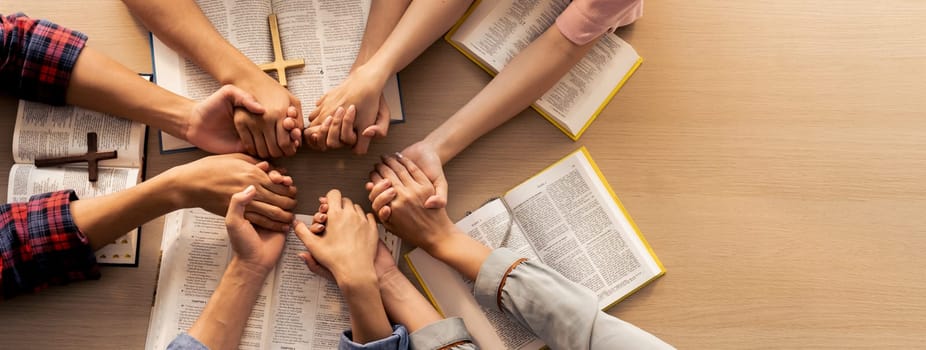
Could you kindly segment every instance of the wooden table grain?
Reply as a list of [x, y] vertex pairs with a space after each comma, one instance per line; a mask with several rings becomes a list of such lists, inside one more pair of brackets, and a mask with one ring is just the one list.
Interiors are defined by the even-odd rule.
[[[572, 141], [530, 110], [478, 141], [445, 168], [451, 188], [449, 211], [454, 219], [508, 189], [583, 144], [589, 150], [666, 267], [668, 274], [616, 306], [611, 312], [682, 348], [728, 349], [755, 348], [926, 348], [926, 117], [926, 2], [910, 0], [737, 2], [713, 0], [646, 1], [645, 16], [637, 23], [618, 32], [646, 58], [644, 64], [578, 143]], [[160, 219], [143, 227], [139, 268], [104, 267], [102, 279], [52, 289], [0, 303], [0, 348], [69, 348], [131, 349], [143, 347], [156, 273], [161, 223]], [[359, 157], [343, 152], [316, 154], [305, 151], [281, 162], [299, 180], [299, 212], [311, 213], [315, 197], [334, 186], [351, 196], [364, 198], [362, 184], [378, 154], [395, 151], [423, 137], [476, 93], [490, 78], [444, 42], [438, 42], [401, 73], [407, 123], [392, 127], [389, 138], [375, 143], [368, 156]], [[89, 33], [91, 44], [130, 67], [146, 73], [151, 70], [148, 34], [120, 2], [108, 0], [1, 1], [0, 13], [26, 12]], [[0, 133], [0, 179], [8, 178], [15, 99], [0, 98]], [[159, 155], [154, 131], [149, 131], [147, 177], [202, 156], [201, 152]], [[0, 195], [5, 195], [6, 181], [0, 181]]]

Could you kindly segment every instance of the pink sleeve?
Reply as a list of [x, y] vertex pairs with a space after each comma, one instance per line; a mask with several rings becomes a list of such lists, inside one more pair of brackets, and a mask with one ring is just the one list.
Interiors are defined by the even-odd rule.
[[612, 31], [618, 27], [632, 23], [642, 16], [643, 8], [643, 0], [574, 0], [560, 15], [555, 23], [564, 36], [577, 45], [584, 45], [606, 32]]

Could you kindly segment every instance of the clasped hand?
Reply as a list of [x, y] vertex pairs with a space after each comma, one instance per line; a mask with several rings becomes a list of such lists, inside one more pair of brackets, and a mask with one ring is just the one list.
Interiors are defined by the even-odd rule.
[[367, 71], [362, 67], [355, 70], [337, 87], [329, 91], [316, 102], [316, 107], [309, 115], [310, 125], [303, 133], [305, 144], [314, 149], [322, 151], [350, 146], [356, 154], [365, 154], [373, 137], [386, 137], [390, 121], [390, 111], [382, 93], [385, 81], [380, 75]]

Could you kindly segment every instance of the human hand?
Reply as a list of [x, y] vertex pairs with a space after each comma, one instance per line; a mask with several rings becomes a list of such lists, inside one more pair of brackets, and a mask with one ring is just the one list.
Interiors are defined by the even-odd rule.
[[246, 208], [256, 197], [257, 191], [254, 185], [250, 185], [242, 191], [232, 195], [225, 218], [226, 226], [231, 245], [236, 254], [236, 258], [250, 268], [266, 275], [274, 268], [281, 255], [285, 240], [285, 234], [281, 232], [274, 232], [263, 230], [256, 230], [252, 224], [245, 217]]
[[311, 148], [323, 151], [340, 148], [345, 144], [341, 140], [347, 140], [352, 142], [356, 142], [356, 135], [353, 130], [353, 125], [356, 115], [356, 107], [352, 105], [346, 108], [339, 107], [335, 110], [334, 115], [330, 115], [323, 119], [320, 125], [316, 126], [311, 126], [304, 131], [308, 139], [307, 143]]
[[[445, 208], [426, 208], [424, 202], [435, 194], [435, 189], [427, 175], [410, 159], [399, 154], [397, 156], [384, 156], [382, 163], [377, 164], [374, 176], [383, 179], [389, 186], [373, 186], [370, 195], [372, 199], [374, 209], [387, 229], [409, 243], [423, 248], [428, 251], [437, 246], [454, 230], [454, 225], [448, 216]], [[384, 219], [383, 210], [387, 204], [390, 209]]]
[[[353, 146], [353, 151], [358, 154], [366, 154], [372, 137], [385, 137], [388, 131], [390, 120], [390, 113], [382, 92], [386, 81], [383, 74], [361, 66], [353, 71], [341, 84], [321, 97], [316, 103], [316, 108], [309, 114], [310, 126], [304, 133], [306, 144], [315, 149], [321, 150], [339, 148], [343, 146]], [[343, 122], [338, 128], [330, 128], [326, 130], [320, 130], [328, 116], [334, 116], [338, 108], [347, 108], [354, 105], [358, 113], [352, 123]]]
[[[314, 265], [323, 267], [330, 272], [329, 277], [333, 277], [339, 285], [366, 278], [375, 278], [374, 258], [376, 253], [378, 236], [375, 219], [372, 214], [365, 214], [362, 208], [345, 197], [341, 198], [341, 193], [337, 190], [330, 190], [327, 195], [327, 205], [326, 224], [321, 236], [317, 235], [302, 222], [296, 222], [295, 232], [297, 236], [306, 246], [308, 254], [304, 253], [300, 254], [310, 268]], [[311, 225], [317, 228], [316, 224]]]
[[186, 124], [179, 137], [208, 152], [219, 154], [231, 153], [244, 151], [244, 145], [237, 132], [234, 120], [235, 107], [243, 107], [245, 111], [256, 114], [264, 114], [265, 110], [252, 95], [232, 85], [225, 85], [204, 100], [194, 105]]
[[[378, 244], [376, 255], [374, 259], [374, 267], [378, 278], [383, 281], [384, 277], [392, 277], [395, 273], [402, 275], [398, 269], [392, 254], [381, 239]], [[327, 197], [319, 197], [320, 204], [318, 210], [314, 216], [312, 224], [308, 226], [310, 232], [317, 235], [323, 234], [325, 230], [325, 225], [327, 222], [327, 212], [328, 210]], [[315, 273], [328, 279], [334, 281], [333, 277], [329, 271], [318, 263], [308, 252], [301, 255], [301, 256], [310, 270]]]
[[236, 83], [240, 88], [253, 94], [256, 99], [265, 108], [265, 112], [261, 114], [253, 113], [240, 109], [235, 111], [234, 119], [236, 129], [247, 153], [263, 158], [278, 157], [294, 155], [301, 142], [302, 136], [303, 120], [301, 112], [301, 102], [286, 89], [277, 82], [265, 74], [260, 74], [250, 79], [244, 79]]
[[[446, 207], [448, 195], [448, 184], [442, 168], [442, 162], [434, 148], [423, 140], [408, 147], [400, 153], [404, 157], [414, 162], [427, 177], [435, 189], [435, 193], [426, 199], [423, 203], [426, 208], [442, 208]], [[392, 184], [386, 181], [378, 172], [374, 171], [370, 173], [370, 182], [366, 183], [366, 188], [370, 193], [369, 200], [374, 203], [374, 208], [377, 215], [381, 220], [388, 220], [391, 213], [391, 209], [388, 205], [389, 200], [385, 197], [379, 199], [379, 206], [376, 205], [376, 194], [377, 194], [389, 188]]]
[[219, 215], [226, 213], [232, 195], [248, 185], [255, 185], [256, 192], [255, 199], [247, 205], [244, 217], [256, 226], [275, 232], [288, 232], [294, 219], [292, 211], [297, 205], [295, 197], [297, 190], [293, 185], [292, 178], [284, 175], [278, 170], [274, 169], [266, 162], [260, 162], [249, 156], [242, 154], [229, 154], [206, 157], [194, 162], [172, 168], [163, 174], [170, 179], [171, 189], [178, 189], [172, 192], [179, 207], [199, 207]]

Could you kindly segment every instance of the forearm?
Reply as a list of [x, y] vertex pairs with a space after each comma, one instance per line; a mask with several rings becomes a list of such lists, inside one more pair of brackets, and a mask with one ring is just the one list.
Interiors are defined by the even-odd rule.
[[510, 61], [505, 67], [487, 86], [450, 118], [426, 137], [425, 141], [436, 147], [443, 163], [447, 162], [483, 135], [503, 124], [536, 101], [569, 71], [589, 50], [597, 40], [582, 46], [576, 45], [563, 36], [557, 28], [551, 27]]
[[246, 89], [241, 82], [256, 78], [271, 79], [245, 56], [220, 35], [193, 0], [168, 0], [160, 1], [138, 0], [123, 0], [133, 14], [143, 22], [148, 29], [168, 46], [190, 59], [223, 84], [234, 84]]
[[380, 295], [376, 275], [371, 271], [369, 275], [358, 274], [349, 278], [338, 278], [338, 285], [348, 305], [351, 317], [352, 338], [354, 342], [362, 344], [388, 337], [392, 334], [392, 329], [386, 314]]
[[131, 188], [101, 197], [83, 199], [71, 202], [70, 209], [76, 226], [87, 236], [94, 251], [102, 247], [135, 228], [155, 218], [180, 208], [181, 201], [171, 189], [177, 188], [174, 180], [165, 174], [156, 177]]
[[423, 248], [432, 256], [458, 271], [461, 275], [470, 280], [475, 280], [483, 263], [490, 254], [491, 249], [454, 227], [449, 234], [443, 235], [444, 238], [429, 244]]
[[395, 269], [380, 277], [380, 294], [387, 314], [392, 321], [405, 326], [410, 333], [443, 319], [429, 302], [399, 270]]
[[210, 299], [200, 316], [190, 329], [188, 333], [212, 350], [231, 349], [237, 348], [246, 325], [247, 320], [258, 296], [269, 271], [244, 265], [236, 257], [231, 262], [226, 270], [218, 287]]
[[367, 21], [359, 52], [352, 69], [362, 65], [368, 61], [379, 49], [396, 26], [408, 7], [411, 0], [386, 1], [382, 0], [374, 0], [371, 4], [369, 17]]
[[[380, 46], [364, 65], [381, 77], [387, 77], [396, 73], [405, 67], [444, 33], [460, 18], [471, 2], [467, 0], [438, 1], [434, 0], [420, 0], [411, 2], [400, 19]], [[388, 4], [379, 4], [384, 7], [396, 5]], [[402, 0], [406, 5], [408, 0]], [[374, 7], [378, 1], [374, 1]], [[371, 20], [373, 11], [371, 8]]]
[[188, 99], [172, 93], [149, 82], [119, 63], [88, 46], [82, 52], [76, 62], [66, 96], [67, 103], [93, 110], [100, 111], [133, 120], [161, 129], [175, 136], [183, 137], [194, 102]]

